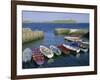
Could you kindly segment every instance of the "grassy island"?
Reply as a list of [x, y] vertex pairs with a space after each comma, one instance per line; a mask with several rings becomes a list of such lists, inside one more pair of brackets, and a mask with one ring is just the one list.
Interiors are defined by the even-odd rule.
[[52, 23], [78, 23], [74, 20], [69, 19], [67, 20], [56, 20], [49, 22]]

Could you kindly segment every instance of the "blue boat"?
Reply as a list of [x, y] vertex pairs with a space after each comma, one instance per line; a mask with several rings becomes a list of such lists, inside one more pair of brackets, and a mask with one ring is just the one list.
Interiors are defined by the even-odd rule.
[[65, 44], [63, 44], [64, 47], [72, 51], [76, 51], [78, 54], [80, 51], [80, 47], [79, 49], [80, 44], [76, 42], [69, 42]]

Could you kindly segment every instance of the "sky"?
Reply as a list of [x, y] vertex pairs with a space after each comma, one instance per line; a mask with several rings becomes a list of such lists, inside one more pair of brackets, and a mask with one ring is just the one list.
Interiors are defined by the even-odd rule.
[[56, 20], [67, 20], [71, 19], [76, 21], [78, 23], [89, 23], [89, 14], [87, 13], [75, 13], [61, 12], [51, 12], [37, 11], [22, 11], [22, 17], [23, 21], [27, 21], [38, 22], [46, 22]]

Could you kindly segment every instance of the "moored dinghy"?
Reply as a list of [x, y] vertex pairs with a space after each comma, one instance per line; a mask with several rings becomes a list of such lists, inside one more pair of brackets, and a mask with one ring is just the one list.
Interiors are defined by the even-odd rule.
[[89, 41], [87, 40], [83, 40], [79, 41], [81, 45], [79, 46], [82, 48], [87, 48], [88, 50], [89, 46]]
[[50, 45], [50, 49], [53, 50], [51, 51], [57, 55], [61, 55], [61, 53], [60, 49], [53, 45]]
[[80, 52], [80, 49], [77, 44], [72, 42], [73, 43], [63, 44], [64, 47], [70, 50], [75, 51], [78, 53]]
[[72, 42], [75, 41], [80, 41], [81, 40], [80, 37], [74, 36], [65, 36], [64, 39]]
[[80, 48], [81, 51], [85, 53], [88, 52], [88, 49], [86, 49]]
[[36, 63], [37, 64], [41, 66], [44, 62], [44, 57], [42, 53], [41, 53], [39, 48], [33, 48], [32, 51], [33, 55], [32, 53], [32, 58]]
[[41, 53], [44, 53], [42, 54], [48, 58], [52, 58], [54, 55], [54, 53], [52, 52], [53, 51], [48, 48], [42, 45], [40, 45], [40, 49]]
[[70, 54], [70, 50], [66, 48], [65, 48], [62, 44], [57, 46], [64, 54], [69, 55]]
[[32, 57], [32, 50], [29, 48], [27, 48], [23, 50], [22, 57], [22, 61], [25, 62], [30, 61]]

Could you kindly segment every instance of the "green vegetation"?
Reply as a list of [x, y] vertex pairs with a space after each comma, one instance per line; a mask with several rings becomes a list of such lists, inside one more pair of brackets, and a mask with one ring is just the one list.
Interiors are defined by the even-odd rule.
[[56, 33], [54, 34], [69, 34], [70, 32], [70, 30], [65, 28], [56, 28], [54, 32]]
[[52, 23], [76, 23], [76, 21], [71, 19], [69, 20], [56, 20], [49, 22]]
[[27, 20], [23, 21], [23, 23], [32, 23], [34, 22], [30, 20]]
[[35, 22], [31, 20], [24, 20], [23, 23], [78, 23], [74, 20], [70, 19], [66, 20], [56, 20], [44, 22]]
[[82, 35], [87, 33], [89, 31], [85, 30], [80, 29], [80, 30], [75, 31], [70, 33], [71, 34]]
[[56, 28], [54, 31], [55, 34], [62, 35], [83, 35], [87, 33], [89, 31], [85, 29], [73, 29], [61, 28]]
[[22, 43], [26, 43], [31, 41], [35, 41], [43, 38], [44, 36], [44, 32], [42, 31], [33, 31], [29, 28], [23, 28], [22, 33]]

